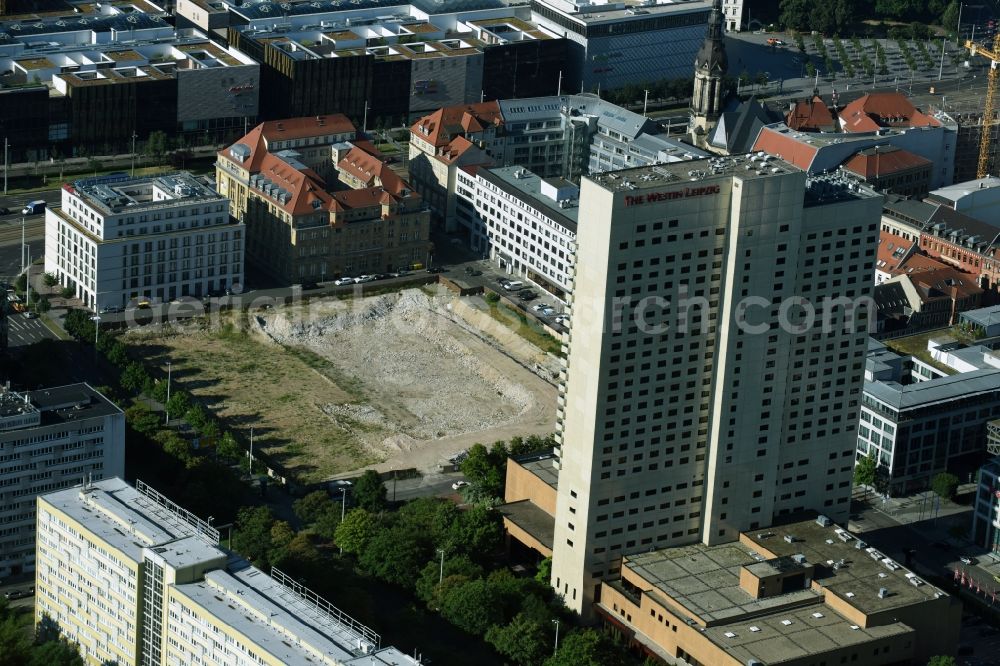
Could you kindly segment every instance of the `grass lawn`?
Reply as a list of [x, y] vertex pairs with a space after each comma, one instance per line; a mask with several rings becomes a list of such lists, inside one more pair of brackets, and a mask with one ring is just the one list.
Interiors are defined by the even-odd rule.
[[340, 376], [332, 366], [308, 351], [268, 344], [243, 332], [232, 320], [215, 331], [202, 330], [152, 335], [125, 335], [135, 357], [143, 357], [149, 365], [165, 367], [168, 359], [172, 362], [174, 385], [185, 388], [217, 414], [226, 428], [238, 430], [246, 439], [253, 426], [255, 449], [266, 451], [304, 481], [320, 480], [333, 474], [375, 462], [354, 436], [321, 411], [321, 406], [331, 403], [355, 402], [361, 399], [359, 384], [348, 377]]
[[956, 326], [949, 329], [940, 329], [883, 341], [886, 346], [900, 354], [911, 355], [949, 375], [957, 374], [954, 369], [933, 359], [927, 348], [928, 341], [935, 338], [950, 337], [966, 344], [974, 344], [975, 340], [961, 331]]

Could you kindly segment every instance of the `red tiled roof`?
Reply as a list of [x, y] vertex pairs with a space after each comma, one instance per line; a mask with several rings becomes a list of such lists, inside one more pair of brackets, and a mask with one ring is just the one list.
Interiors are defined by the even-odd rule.
[[396, 194], [409, 187], [405, 181], [401, 178], [385, 163], [358, 147], [354, 147], [345, 155], [337, 165], [338, 169], [346, 171], [369, 187], [380, 186], [391, 193]]
[[899, 172], [932, 165], [931, 161], [908, 151], [891, 146], [876, 146], [876, 147], [860, 151], [841, 165], [846, 169], [867, 179], [873, 179], [893, 174]]
[[934, 118], [924, 114], [917, 109], [904, 94], [897, 92], [869, 93], [845, 106], [839, 115], [845, 132], [871, 132], [883, 127], [912, 127], [939, 126], [940, 122]]
[[830, 110], [819, 96], [814, 96], [812, 100], [803, 100], [796, 103], [786, 116], [786, 124], [792, 129], [799, 131], [833, 131], [836, 127], [836, 123]]
[[419, 119], [411, 128], [412, 133], [429, 142], [436, 147], [446, 146], [455, 136], [479, 132], [490, 126], [498, 126], [503, 124], [502, 114], [497, 100], [476, 104], [460, 105], [445, 107]]
[[975, 276], [948, 267], [909, 276], [911, 281], [917, 289], [924, 303], [944, 297], [952, 299], [961, 299], [982, 293], [983, 289], [977, 285]]
[[[262, 130], [262, 125], [258, 125], [233, 145], [217, 152], [218, 156], [254, 173], [259, 171], [261, 161], [267, 152]], [[236, 146], [243, 144], [249, 151], [247, 158], [241, 161], [233, 150]]]
[[880, 235], [878, 242], [876, 267], [880, 272], [891, 273], [902, 263], [912, 250], [914, 242], [906, 240], [900, 236], [883, 231]]
[[356, 134], [356, 129], [352, 122], [343, 114], [329, 114], [324, 116], [312, 116], [284, 119], [262, 123], [263, 133], [267, 141], [304, 138], [323, 135], [346, 133]]
[[273, 154], [266, 154], [261, 161], [259, 174], [290, 193], [289, 201], [283, 204], [272, 197], [268, 197], [274, 203], [285, 211], [293, 215], [307, 214], [329, 206], [330, 194], [326, 192], [322, 179], [312, 169], [299, 170]]
[[778, 157], [803, 169], [808, 171], [817, 152], [816, 147], [799, 140], [790, 135], [782, 133], [768, 127], [763, 127], [760, 132], [752, 151], [762, 151]]
[[914, 253], [894, 267], [891, 271], [892, 275], [921, 273], [945, 268], [954, 269], [954, 267], [946, 263], [937, 260], [932, 257], [918, 253]]

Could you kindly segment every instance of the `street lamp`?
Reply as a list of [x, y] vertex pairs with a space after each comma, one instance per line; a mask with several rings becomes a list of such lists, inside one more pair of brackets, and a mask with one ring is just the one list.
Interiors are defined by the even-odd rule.
[[643, 117], [647, 116], [648, 99], [649, 91], [650, 90], [644, 90], [644, 96]]
[[98, 342], [99, 330], [99, 326], [101, 319], [100, 315], [95, 315], [89, 318], [95, 322], [95, 330], [94, 347], [96, 353]]
[[[341, 500], [342, 508], [341, 523], [343, 523], [345, 517], [346, 501], [346, 486], [341, 486], [340, 490], [342, 497], [342, 502]], [[343, 555], [343, 547], [344, 546], [340, 545], [340, 554]]]
[[555, 636], [554, 649], [553, 656], [555, 657], [558, 651], [559, 629], [560, 619], [553, 619], [552, 621], [555, 625]]
[[169, 426], [169, 421], [170, 417], [169, 410], [169, 404], [171, 389], [172, 367], [171, 360], [166, 362], [168, 370], [168, 379], [166, 396], [165, 411], [166, 416], [165, 421], [165, 425]]
[[137, 133], [133, 131], [132, 140], [132, 150], [131, 173], [131, 177], [134, 177], [135, 173], [135, 167], [136, 151], [135, 146], [137, 137]]
[[437, 549], [437, 551], [440, 556], [440, 565], [439, 584], [439, 588], [443, 582], [443, 571], [445, 551], [442, 549]]

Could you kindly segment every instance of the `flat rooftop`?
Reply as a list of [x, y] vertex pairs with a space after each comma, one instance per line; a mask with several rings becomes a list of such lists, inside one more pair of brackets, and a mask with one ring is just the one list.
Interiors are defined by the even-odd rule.
[[93, 483], [87, 488], [79, 486], [44, 495], [43, 500], [84, 526], [90, 532], [137, 563], [142, 561], [142, 548], [154, 548], [199, 534], [196, 527], [158, 504], [118, 477]]
[[722, 157], [714, 157], [610, 171], [585, 177], [610, 191], [659, 189], [668, 183], [697, 187], [699, 182], [708, 181], [717, 178], [739, 177], [743, 179], [765, 178], [795, 172], [802, 172], [799, 168], [774, 156], [759, 153]]
[[542, 453], [530, 454], [516, 457], [515, 460], [521, 467], [530, 472], [551, 487], [556, 488], [558, 484], [558, 470], [553, 466], [553, 461], [556, 457], [553, 451], [549, 451]]
[[[743, 664], [755, 659], [764, 664], [780, 663], [875, 639], [901, 637], [915, 631], [901, 622], [867, 628], [859, 627], [824, 603], [825, 594], [833, 594], [865, 615], [898, 609], [937, 598], [946, 594], [872, 548], [857, 548], [858, 538], [834, 525], [824, 527], [812, 519], [743, 534], [743, 541], [715, 546], [695, 545], [626, 556], [623, 567], [643, 577], [652, 588], [643, 592], [656, 602], [693, 621], [704, 623], [703, 635]], [[743, 566], [759, 573], [770, 573], [783, 562], [794, 562], [792, 555], [803, 555], [805, 562], [815, 567], [812, 587], [756, 600], [739, 586], [739, 573]], [[607, 583], [629, 595], [620, 582]], [[879, 588], [885, 588], [887, 596], [879, 597]]]
[[[709, 12], [712, 3], [708, 0], [703, 0], [675, 2], [670, 0], [651, 5], [639, 0], [630, 0], [605, 4], [580, 4], [563, 0], [533, 0], [532, 7], [539, 5], [546, 8], [554, 9], [584, 24], [593, 24], [631, 20], [638, 20], [663, 15], [695, 13], [700, 16]], [[693, 20], [693, 23], [707, 23], [707, 15], [699, 20]]]
[[540, 543], [551, 550], [554, 542], [554, 521], [553, 517], [528, 499], [505, 504], [497, 507], [497, 511], [533, 537]]
[[898, 410], [904, 410], [920, 408], [928, 405], [966, 398], [977, 394], [1000, 391], [1000, 369], [989, 368], [964, 372], [905, 385], [896, 382], [866, 381], [864, 385], [864, 393]]
[[574, 199], [562, 204], [541, 193], [542, 178], [530, 171], [518, 166], [505, 167], [479, 170], [477, 175], [524, 201], [550, 218], [572, 233], [576, 233], [579, 214], [579, 199]]
[[118, 174], [78, 180], [64, 187], [81, 198], [88, 205], [110, 214], [127, 210], [136, 211], [173, 205], [182, 205], [205, 200], [225, 200], [222, 196], [202, 181], [187, 172], [175, 172], [168, 174], [153, 176], [131, 177], [126, 174]]
[[121, 409], [86, 383], [80, 383], [26, 392], [28, 399], [42, 414], [42, 425], [76, 421], [85, 418], [103, 417], [108, 415], [121, 413]]
[[[257, 568], [246, 565], [233, 571], [217, 570], [207, 572], [203, 581], [175, 586], [175, 590], [208, 612], [224, 625], [232, 628], [252, 640], [255, 645], [288, 666], [306, 666], [317, 663], [338, 664], [351, 661], [360, 655], [357, 644], [361, 634], [321, 613], [317, 608]], [[289, 636], [296, 636], [296, 641], [288, 641]]]

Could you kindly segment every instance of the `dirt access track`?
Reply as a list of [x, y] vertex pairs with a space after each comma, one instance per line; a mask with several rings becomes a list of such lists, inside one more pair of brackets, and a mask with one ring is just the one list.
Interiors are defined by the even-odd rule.
[[517, 435], [547, 435], [554, 430], [557, 388], [530, 369], [541, 363], [551, 372], [555, 360], [481, 312], [478, 296], [461, 300], [438, 286], [354, 299], [322, 299], [241, 316], [232, 313], [218, 322], [201, 321], [130, 331], [125, 339], [153, 363], [173, 362], [174, 378], [231, 426], [247, 435], [254, 426], [255, 448], [263, 449], [303, 481], [317, 481], [364, 468], [434, 470], [441, 461], [477, 442], [490, 443]]

